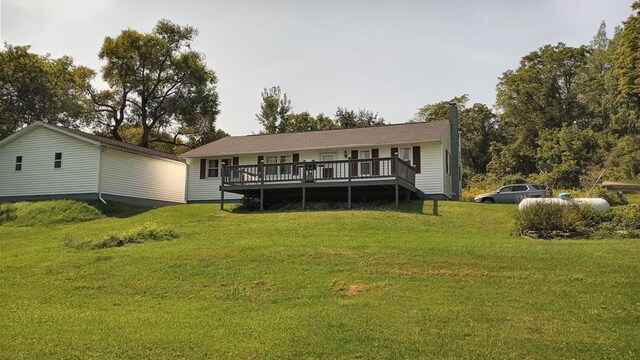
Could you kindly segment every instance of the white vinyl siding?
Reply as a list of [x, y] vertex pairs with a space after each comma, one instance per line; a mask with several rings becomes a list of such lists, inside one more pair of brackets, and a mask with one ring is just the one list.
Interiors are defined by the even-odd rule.
[[416, 175], [416, 187], [427, 194], [443, 194], [443, 182], [442, 173], [444, 172], [442, 160], [440, 154], [441, 150], [441, 146], [440, 142], [429, 142], [425, 143], [415, 144], [420, 147], [420, 151], [421, 155], [420, 159], [421, 167], [421, 173]]
[[[0, 196], [28, 196], [97, 193], [100, 148], [97, 146], [44, 127], [38, 127], [31, 130], [0, 148]], [[63, 162], [61, 168], [54, 168], [55, 153], [63, 153]], [[20, 172], [15, 170], [17, 156], [22, 156]]]
[[185, 203], [186, 173], [186, 164], [180, 162], [144, 156], [114, 149], [108, 147], [102, 154], [101, 182], [100, 187], [102, 194], [122, 196], [179, 203]]

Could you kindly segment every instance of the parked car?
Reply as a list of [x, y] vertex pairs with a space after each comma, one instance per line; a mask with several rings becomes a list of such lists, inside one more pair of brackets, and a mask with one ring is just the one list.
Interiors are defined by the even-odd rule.
[[474, 196], [474, 202], [491, 203], [518, 203], [525, 198], [535, 198], [548, 197], [552, 196], [551, 192], [546, 185], [536, 184], [509, 184], [511, 185], [506, 185], [493, 192]]

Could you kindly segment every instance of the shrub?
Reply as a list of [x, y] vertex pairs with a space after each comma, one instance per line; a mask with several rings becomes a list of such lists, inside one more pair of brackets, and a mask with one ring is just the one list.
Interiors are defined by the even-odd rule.
[[516, 215], [516, 226], [514, 234], [543, 238], [590, 236], [596, 229], [597, 225], [606, 220], [608, 216], [598, 213], [589, 206], [569, 206], [552, 203], [536, 203], [525, 208]]
[[15, 205], [14, 205], [10, 203], [0, 203], [0, 225], [6, 222], [12, 221], [16, 219], [17, 218]]
[[100, 249], [123, 246], [127, 244], [136, 244], [151, 241], [171, 240], [179, 237], [179, 233], [174, 230], [158, 226], [151, 223], [146, 223], [127, 232], [119, 234], [113, 233], [108, 234], [98, 240], [78, 242], [71, 236], [67, 237], [64, 241], [64, 246], [80, 249]]
[[602, 198], [606, 200], [612, 206], [626, 205], [628, 202], [623, 193], [605, 189], [600, 187], [593, 190], [593, 196]]
[[260, 201], [259, 199], [246, 196], [244, 196], [239, 204], [232, 209], [233, 212], [251, 212], [260, 210]]

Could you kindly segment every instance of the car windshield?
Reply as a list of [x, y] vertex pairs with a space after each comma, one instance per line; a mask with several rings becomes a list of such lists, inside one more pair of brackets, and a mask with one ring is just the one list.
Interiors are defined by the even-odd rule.
[[539, 190], [546, 190], [547, 188], [547, 186], [546, 185], [536, 184], [531, 185], [536, 189]]
[[504, 193], [507, 192], [512, 192], [512, 186], [505, 186], [503, 187], [499, 189], [498, 188], [498, 192]]

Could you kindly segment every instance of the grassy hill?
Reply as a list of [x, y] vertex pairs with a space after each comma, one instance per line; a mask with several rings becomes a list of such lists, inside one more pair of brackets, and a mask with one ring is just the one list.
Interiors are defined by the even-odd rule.
[[[640, 242], [632, 240], [574, 240], [548, 241], [510, 237], [509, 231], [516, 206], [441, 202], [440, 216], [388, 211], [335, 211], [238, 214], [219, 211], [216, 205], [191, 205], [168, 207], [119, 217], [107, 217], [84, 223], [43, 227], [0, 226], [0, 358], [349, 358], [640, 358]], [[126, 231], [148, 221], [175, 230], [181, 235], [178, 239], [97, 250], [79, 250], [63, 246], [66, 238], [95, 239], [114, 231]]]

